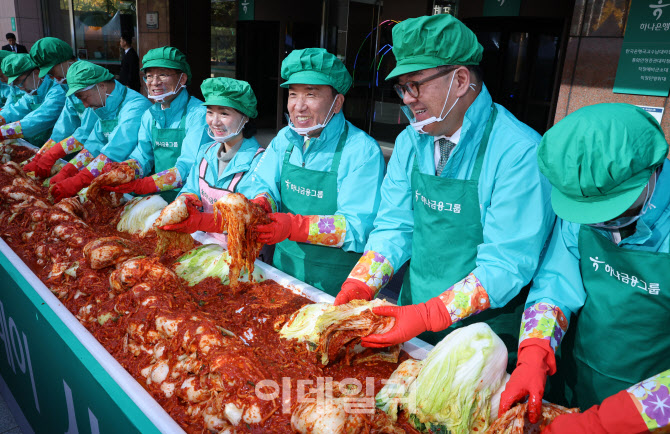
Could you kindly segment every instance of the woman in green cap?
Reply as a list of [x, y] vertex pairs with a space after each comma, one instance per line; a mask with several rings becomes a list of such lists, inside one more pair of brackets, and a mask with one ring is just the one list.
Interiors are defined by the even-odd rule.
[[281, 130], [272, 141], [252, 176], [253, 188], [250, 196], [268, 212], [278, 209], [282, 212], [270, 214], [273, 223], [257, 227], [259, 238], [264, 244], [276, 244], [272, 265], [283, 271], [334, 296], [361, 253], [375, 217], [380, 199], [379, 189], [384, 175], [384, 162], [381, 149], [374, 139], [347, 121], [342, 112], [345, 95], [352, 83], [352, 78], [343, 63], [334, 55], [321, 48], [309, 48], [291, 52], [282, 63], [281, 74], [286, 81], [280, 85], [288, 88], [289, 126]]
[[[86, 140], [91, 133], [98, 119], [91, 110], [87, 110], [79, 99], [69, 93], [64, 106], [48, 140], [44, 143], [30, 162], [24, 166], [24, 171], [31, 172], [42, 178], [50, 175], [50, 168], [57, 160], [66, 154], [77, 152], [83, 148]], [[40, 78], [48, 76], [67, 91], [68, 87], [66, 78], [70, 67], [76, 63], [71, 47], [65, 42], [57, 38], [47, 37], [37, 41], [31, 49], [31, 56], [40, 68]], [[48, 159], [41, 163], [41, 159], [49, 150], [63, 149], [65, 154], [58, 153], [58, 157], [54, 159], [57, 154], [51, 153]]]
[[35, 146], [42, 146], [49, 137], [54, 126], [65, 104], [65, 90], [50, 79], [40, 80], [38, 66], [28, 54], [17, 54], [6, 58], [3, 62], [4, 69], [9, 78], [10, 83], [15, 82], [18, 87], [27, 93], [16, 103], [9, 107], [4, 107], [0, 114], [0, 140], [19, 138], [24, 138]]
[[[264, 150], [253, 136], [256, 129], [249, 121], [257, 116], [256, 97], [248, 82], [223, 77], [206, 79], [201, 86], [207, 110], [206, 117], [209, 135], [214, 141], [211, 145], [201, 148], [196, 159], [199, 163], [192, 168], [180, 194], [189, 196], [188, 202], [190, 213], [188, 218], [180, 223], [163, 227], [162, 229], [188, 233], [192, 233], [199, 230], [208, 232], [226, 248], [227, 236], [218, 232], [220, 225], [215, 224], [213, 213], [213, 204], [220, 198], [231, 193], [240, 193], [248, 196], [253, 182], [247, 172], [253, 171], [257, 165]], [[195, 208], [202, 208], [202, 212]]]
[[26, 92], [17, 85], [16, 81], [10, 83], [9, 77], [14, 73], [15, 75], [15, 68], [12, 66], [15, 53], [8, 52], [9, 54], [3, 58], [0, 64], [0, 74], [5, 77], [5, 82], [7, 86], [7, 98], [0, 111], [0, 115], [2, 114], [1, 110], [7, 107], [9, 107], [19, 102], [25, 93]]
[[[135, 170], [138, 179], [130, 183], [117, 187], [116, 191], [139, 194], [160, 193], [166, 200], [171, 201], [175, 198], [186, 179], [201, 146], [209, 141], [206, 131], [205, 110], [200, 100], [189, 95], [186, 89], [191, 79], [191, 71], [184, 54], [174, 47], [161, 47], [147, 52], [143, 59], [142, 69], [149, 98], [155, 102], [142, 116], [137, 144], [125, 162]], [[101, 173], [105, 164], [115, 161], [101, 153], [88, 165], [89, 173], [80, 173], [74, 184], [86, 186], [92, 181], [89, 172], [94, 177]], [[76, 191], [69, 189], [66, 193], [74, 195]]]
[[[603, 404], [582, 414], [557, 418], [549, 431], [570, 433], [643, 432], [670, 425], [670, 371], [654, 375], [669, 368], [670, 338], [666, 324], [670, 314], [670, 184], [670, 162], [667, 158], [668, 146], [662, 128], [651, 115], [636, 106], [625, 104], [600, 104], [582, 108], [564, 118], [545, 134], [538, 150], [539, 168], [553, 185], [551, 201], [558, 218], [545, 257], [533, 282], [522, 320], [518, 363], [501, 397], [500, 414], [529, 395], [528, 415], [531, 422], [539, 420], [546, 377], [558, 372], [550, 381], [548, 400], [583, 409], [596, 404]], [[570, 315], [575, 317], [568, 332]], [[560, 343], [560, 357], [554, 357]]]
[[[102, 154], [115, 161], [123, 161], [136, 146], [141, 117], [151, 104], [144, 96], [124, 86], [114, 79], [113, 75], [104, 67], [85, 61], [78, 61], [68, 71], [68, 96], [74, 96], [88, 109], [93, 112], [96, 121], [89, 136], [84, 141], [85, 147], [50, 180], [52, 187], [52, 194], [57, 202], [67, 196], [67, 192], [84, 188], [74, 181], [64, 182], [69, 179], [93, 178], [88, 172], [94, 171], [94, 167], [87, 168], [94, 158]], [[38, 161], [36, 173], [48, 174], [55, 161], [76, 149], [78, 140], [71, 138], [52, 148]]]

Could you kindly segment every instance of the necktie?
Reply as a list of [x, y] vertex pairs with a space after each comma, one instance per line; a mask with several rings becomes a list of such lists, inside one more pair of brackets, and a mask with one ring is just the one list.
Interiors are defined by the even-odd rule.
[[16, 46], [12, 46], [13, 52], [17, 52]]
[[438, 144], [440, 149], [440, 157], [436, 171], [436, 175], [440, 176], [448, 160], [450, 154], [456, 145], [456, 144], [446, 139], [442, 138], [438, 140]]
[[303, 147], [303, 152], [305, 152], [308, 148], [310, 144], [311, 138], [309, 138], [304, 142]]

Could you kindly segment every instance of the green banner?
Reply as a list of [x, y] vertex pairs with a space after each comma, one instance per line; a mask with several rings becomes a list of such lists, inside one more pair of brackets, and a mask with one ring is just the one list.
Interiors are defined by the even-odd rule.
[[520, 11], [521, 0], [484, 0], [483, 16], [518, 16]]
[[242, 21], [249, 20], [254, 20], [254, 0], [239, 0], [238, 7], [238, 20]]
[[644, 0], [633, 0], [630, 7], [623, 44], [618, 64], [613, 93], [620, 93], [667, 97], [670, 85], [670, 8], [664, 9], [670, 5], [670, 1]]
[[16, 31], [16, 22], [15, 17], [11, 17], [11, 29], [12, 31]]
[[6, 257], [0, 253], [0, 280], [3, 284], [0, 293], [0, 373], [28, 422], [35, 433], [158, 433], [159, 431], [102, 367]]

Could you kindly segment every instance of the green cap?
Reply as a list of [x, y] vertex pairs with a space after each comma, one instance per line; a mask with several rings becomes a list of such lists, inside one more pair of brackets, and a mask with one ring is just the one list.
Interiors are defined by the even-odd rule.
[[40, 69], [39, 77], [42, 78], [47, 75], [50, 70], [57, 64], [64, 62], [73, 58], [73, 51], [70, 45], [60, 39], [52, 37], [46, 37], [39, 40], [31, 47], [30, 54], [33, 60], [38, 66]]
[[186, 60], [186, 56], [179, 50], [173, 47], [166, 46], [164, 47], [156, 48], [148, 51], [142, 59], [142, 71], [149, 68], [159, 67], [179, 70], [187, 75], [187, 86], [191, 81], [191, 70], [189, 65]]
[[283, 60], [281, 68], [281, 77], [287, 81], [281, 84], [281, 87], [288, 88], [290, 84], [328, 85], [334, 87], [339, 94], [346, 94], [352, 83], [352, 78], [345, 66], [336, 56], [328, 52], [322, 48], [309, 48], [300, 50], [294, 50]]
[[668, 144], [659, 123], [647, 112], [633, 105], [618, 103], [608, 103], [584, 107], [567, 116], [546, 132], [538, 148], [538, 161], [540, 170], [552, 184], [552, 205], [557, 215], [565, 220], [583, 224], [601, 223], [616, 218], [629, 208], [640, 195], [656, 168], [662, 164], [668, 155]]
[[205, 101], [202, 105], [207, 106], [222, 106], [234, 108], [250, 118], [256, 118], [257, 114], [257, 99], [251, 87], [248, 82], [225, 77], [208, 78], [202, 83], [201, 88]]
[[408, 19], [394, 26], [392, 32], [393, 50], [396, 60], [396, 66], [386, 78], [387, 80], [404, 74], [445, 65], [478, 65], [482, 58], [483, 48], [472, 31], [456, 18], [447, 14], [442, 14]]
[[[3, 59], [14, 53], [13, 52], [5, 50], [0, 50], [0, 66]], [[0, 73], [2, 70], [2, 69], [0, 69]], [[1, 65], [0, 67], [1, 68]]]
[[66, 95], [69, 96], [90, 86], [106, 81], [115, 79], [113, 74], [112, 74], [105, 68], [87, 61], [80, 60], [72, 64], [68, 70], [67, 75], [67, 81], [69, 88]]
[[8, 78], [8, 84], [10, 84], [23, 74], [36, 68], [37, 66], [28, 53], [12, 53], [3, 59], [0, 68]]

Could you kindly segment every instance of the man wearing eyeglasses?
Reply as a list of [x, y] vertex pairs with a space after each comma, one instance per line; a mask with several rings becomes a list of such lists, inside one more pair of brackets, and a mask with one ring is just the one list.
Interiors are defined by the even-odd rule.
[[398, 79], [396, 89], [402, 98], [411, 125], [398, 136], [382, 188], [382, 203], [363, 256], [342, 286], [336, 305], [355, 299], [372, 299], [400, 266], [410, 260], [397, 307], [379, 308], [375, 313], [396, 317], [395, 326], [389, 333], [365, 337], [362, 344], [372, 347], [382, 347], [406, 341], [416, 336], [434, 344], [443, 338], [456, 322], [458, 327], [473, 321], [486, 321], [506, 343], [510, 352], [515, 352], [519, 325], [526, 294], [520, 292], [530, 281], [537, 267], [541, 251], [555, 218], [549, 203], [550, 187], [537, 168], [536, 149], [540, 136], [501, 106], [494, 104], [480, 76], [479, 64], [483, 49], [472, 32], [453, 16], [439, 15], [405, 20], [393, 28], [393, 42], [397, 65], [388, 77]]
[[[135, 171], [137, 179], [131, 182], [114, 188], [116, 192], [143, 194], [160, 193], [166, 200], [170, 201], [175, 198], [186, 179], [200, 146], [208, 142], [209, 138], [206, 133], [205, 110], [200, 100], [189, 95], [186, 89], [191, 79], [191, 71], [184, 54], [174, 47], [163, 47], [149, 50], [143, 58], [142, 70], [149, 98], [155, 103], [142, 115], [137, 144], [124, 162], [132, 167]], [[60, 197], [69, 197], [88, 185], [100, 174], [107, 163], [119, 161], [116, 156], [101, 153], [74, 177], [65, 181]]]

